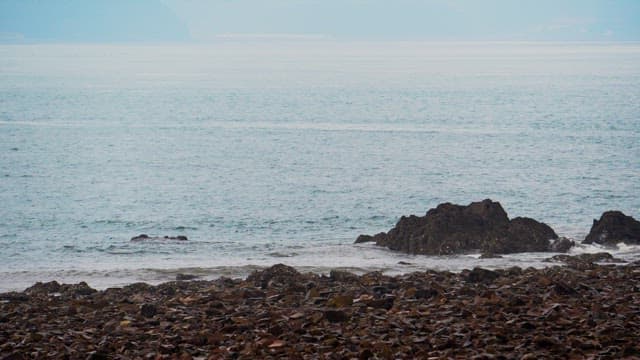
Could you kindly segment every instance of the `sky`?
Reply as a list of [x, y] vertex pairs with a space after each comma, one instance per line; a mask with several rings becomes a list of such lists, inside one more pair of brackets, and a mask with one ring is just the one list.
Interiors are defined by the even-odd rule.
[[0, 0], [0, 41], [60, 42], [205, 42], [218, 39], [239, 38], [290, 38], [364, 40], [493, 41], [640, 41], [640, 0], [390, 0]]

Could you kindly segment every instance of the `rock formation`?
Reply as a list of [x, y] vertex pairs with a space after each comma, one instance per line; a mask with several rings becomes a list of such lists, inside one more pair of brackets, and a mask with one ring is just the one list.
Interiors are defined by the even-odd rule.
[[165, 241], [169, 240], [172, 241], [187, 241], [188, 239], [187, 237], [183, 235], [173, 236], [155, 237], [157, 236], [152, 237], [146, 234], [141, 234], [139, 235], [131, 238], [130, 240], [135, 242], [140, 241], [156, 241], [160, 240]]
[[589, 233], [583, 242], [585, 244], [590, 244], [594, 243], [613, 246], [621, 242], [630, 245], [636, 245], [640, 244], [640, 222], [631, 217], [626, 215], [619, 211], [607, 211], [601, 215], [600, 220], [594, 220], [591, 229]]
[[407, 217], [403, 216], [394, 227], [387, 233], [381, 233], [374, 236], [362, 235], [355, 242], [375, 241], [377, 245], [387, 247], [394, 250], [415, 254], [438, 255], [456, 254], [474, 251], [480, 251], [484, 253], [499, 254], [523, 252], [541, 252], [551, 250], [550, 240], [554, 240], [558, 238], [554, 230], [545, 224], [529, 218], [518, 217], [510, 220], [500, 203], [487, 199], [480, 202], [474, 202], [467, 206], [456, 205], [449, 203], [440, 204], [434, 209], [430, 209], [423, 218], [413, 215]]

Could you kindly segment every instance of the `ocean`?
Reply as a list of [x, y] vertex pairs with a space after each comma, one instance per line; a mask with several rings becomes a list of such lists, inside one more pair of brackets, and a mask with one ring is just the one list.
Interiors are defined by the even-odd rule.
[[[322, 274], [335, 267], [355, 272], [380, 271], [391, 274], [430, 269], [457, 271], [471, 267], [546, 266], [547, 253], [513, 254], [500, 259], [478, 259], [478, 254], [438, 257], [398, 254], [369, 244], [353, 245], [356, 236], [390, 230], [401, 215], [421, 214], [443, 202], [466, 204], [488, 198], [501, 202], [510, 217], [527, 216], [549, 224], [560, 235], [582, 241], [594, 218], [613, 208], [640, 219], [640, 43], [480, 43], [358, 42], [326, 40], [228, 40], [207, 44], [173, 45], [0, 45], [0, 291], [21, 290], [37, 281], [86, 282], [101, 289], [141, 281], [156, 283], [172, 280], [180, 272], [209, 278], [245, 276], [256, 268], [282, 263]], [[130, 242], [130, 238], [142, 233], [154, 236], [187, 235], [188, 241]], [[640, 248], [624, 245], [612, 253], [628, 260], [640, 260]], [[599, 252], [598, 246], [578, 246], [572, 252]]]

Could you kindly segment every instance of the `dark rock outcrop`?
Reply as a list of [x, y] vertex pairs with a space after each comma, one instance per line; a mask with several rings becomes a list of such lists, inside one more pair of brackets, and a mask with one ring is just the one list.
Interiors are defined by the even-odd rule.
[[139, 235], [131, 238], [130, 240], [135, 242], [140, 241], [156, 241], [160, 240], [165, 241], [169, 240], [170, 241], [187, 241], [188, 239], [186, 236], [182, 235], [175, 236], [153, 237], [146, 234], [141, 234]]
[[374, 236], [362, 236], [358, 238], [359, 242], [374, 241], [377, 245], [387, 247], [393, 250], [416, 254], [437, 255], [446, 255], [480, 250], [484, 253], [501, 254], [523, 252], [541, 252], [550, 250], [550, 240], [559, 238], [555, 232], [547, 225], [532, 219], [519, 217], [510, 220], [500, 203], [487, 199], [480, 202], [474, 202], [467, 206], [456, 205], [449, 203], [440, 204], [434, 209], [430, 209], [423, 218], [413, 215], [401, 218], [393, 229], [386, 233], [381, 233]]
[[589, 233], [583, 242], [585, 244], [590, 244], [595, 243], [605, 245], [615, 245], [621, 242], [630, 245], [636, 245], [640, 244], [640, 222], [631, 217], [626, 215], [619, 211], [607, 211], [601, 215], [600, 220], [594, 220], [593, 224]]

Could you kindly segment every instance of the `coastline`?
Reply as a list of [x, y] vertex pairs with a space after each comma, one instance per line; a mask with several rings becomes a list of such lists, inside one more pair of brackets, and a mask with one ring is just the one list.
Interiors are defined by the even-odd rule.
[[[36, 267], [32, 269], [0, 269], [0, 292], [22, 291], [37, 282], [57, 281], [61, 283], [76, 283], [84, 281], [92, 288], [102, 290], [112, 287], [121, 287], [134, 283], [142, 282], [155, 285], [175, 280], [179, 274], [195, 275], [200, 280], [215, 280], [221, 277], [236, 278], [245, 278], [254, 271], [267, 268], [277, 263], [283, 263], [294, 268], [303, 273], [310, 272], [319, 275], [328, 275], [332, 269], [351, 272], [360, 275], [375, 271], [394, 276], [429, 270], [458, 272], [476, 267], [480, 267], [492, 270], [509, 268], [516, 266], [523, 268], [542, 268], [555, 265], [544, 260], [561, 253], [550, 252], [505, 254], [500, 257], [486, 258], [479, 252], [445, 256], [412, 255], [389, 250], [371, 243], [362, 244], [322, 245], [265, 253], [250, 259], [239, 257], [235, 259], [228, 256], [213, 260], [209, 257], [181, 259], [176, 256], [176, 261], [149, 262], [147, 258], [131, 263], [130, 267], [108, 266], [100, 262], [76, 264], [66, 269], [62, 267], [42, 270]], [[589, 245], [577, 244], [567, 254], [575, 256], [592, 253], [607, 252], [629, 263], [640, 260], [640, 247], [618, 243], [615, 248], [593, 244]]]
[[513, 267], [496, 271], [477, 268], [457, 273], [431, 270], [391, 276], [376, 272], [358, 275], [336, 270], [328, 275], [303, 274], [288, 266], [278, 265], [254, 272], [245, 279], [222, 278], [210, 281], [175, 281], [153, 286], [141, 283], [98, 291], [91, 289], [85, 284], [61, 285], [54, 282], [37, 284], [24, 291], [0, 294], [0, 352], [4, 358], [54, 357], [89, 358], [254, 358], [472, 358], [529, 358], [552, 357], [581, 358], [591, 357], [612, 358], [640, 356], [636, 335], [640, 329], [640, 262], [618, 265], [595, 264], [587, 260], [564, 266], [553, 266], [541, 269]]

